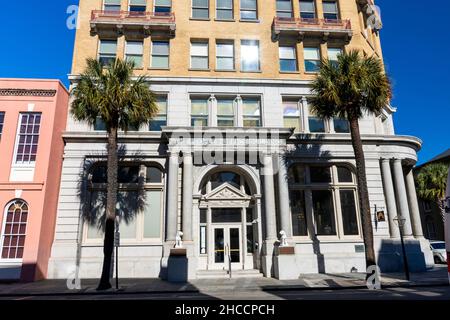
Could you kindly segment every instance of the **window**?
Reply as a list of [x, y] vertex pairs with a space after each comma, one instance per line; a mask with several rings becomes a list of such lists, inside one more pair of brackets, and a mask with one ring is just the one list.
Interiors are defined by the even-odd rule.
[[287, 72], [293, 72], [297, 71], [297, 65], [296, 50], [294, 46], [280, 46], [279, 48], [280, 70], [280, 71]]
[[315, 5], [314, 0], [300, 0], [300, 18], [303, 20], [309, 20], [314, 19], [316, 18], [315, 9]]
[[293, 230], [293, 236], [308, 236], [307, 223], [306, 213], [305, 198], [305, 190], [291, 190], [290, 193], [292, 226]]
[[334, 129], [336, 133], [350, 133], [350, 129], [349, 122], [347, 119], [343, 118], [334, 118], [333, 121], [334, 125]]
[[334, 21], [332, 20], [337, 20], [339, 19], [338, 10], [338, 5], [336, 1], [323, 1], [323, 9], [324, 19]]
[[257, 0], [240, 0], [240, 19], [243, 20], [256, 20], [258, 19], [257, 8]]
[[277, 17], [287, 18], [291, 18], [293, 17], [293, 13], [291, 0], [276, 0], [276, 13]]
[[193, 127], [197, 127], [201, 126], [203, 127], [208, 126], [208, 99], [199, 99], [193, 98], [195, 99], [191, 99], [191, 124]]
[[232, 127], [235, 125], [235, 121], [234, 114], [235, 116], [234, 107], [234, 100], [232, 99], [218, 99], [217, 102], [217, 123], [219, 127]]
[[[153, 240], [160, 241], [162, 228], [163, 188], [164, 184], [162, 171], [157, 167], [153, 165], [119, 163], [118, 175], [119, 189], [117, 200], [117, 205], [120, 224], [120, 232], [121, 238], [124, 242], [131, 243], [149, 241]], [[102, 222], [102, 217], [105, 213], [106, 197], [106, 166], [102, 164], [92, 166], [89, 183], [90, 205], [90, 220], [87, 226], [85, 241], [100, 243], [103, 237]]]
[[104, 0], [104, 10], [107, 11], [120, 11], [121, 7], [121, 0]]
[[216, 18], [219, 20], [231, 20], [234, 18], [233, 9], [233, 0], [216, 0]]
[[[337, 237], [357, 236], [360, 234], [357, 204], [357, 188], [352, 170], [345, 165], [312, 165], [299, 163], [290, 166], [288, 173], [293, 231], [294, 236], [308, 236], [307, 221], [312, 222], [316, 235], [321, 236], [339, 236]], [[339, 215], [342, 219], [336, 219]], [[309, 199], [313, 201], [306, 201]]]
[[305, 69], [306, 72], [318, 72], [320, 65], [320, 55], [319, 48], [313, 47], [305, 47], [304, 49]]
[[18, 164], [31, 164], [36, 161], [36, 157], [38, 145], [40, 128], [41, 117], [41, 113], [20, 113], [20, 121], [19, 130], [16, 142], [15, 163]]
[[200, 242], [199, 240], [200, 248], [200, 254], [207, 254], [207, 216], [208, 212], [207, 209], [200, 209]]
[[208, 42], [191, 42], [191, 69], [198, 69], [202, 70], [205, 69], [205, 70], [209, 68], [209, 53], [208, 55], [209, 47]]
[[208, 19], [209, 17], [209, 1], [211, 0], [192, 0], [192, 18], [201, 19]]
[[359, 235], [358, 227], [358, 223], [356, 210], [355, 195], [355, 190], [340, 190], [340, 195], [341, 209], [343, 221], [343, 225], [344, 235]]
[[5, 112], [0, 112], [0, 139], [1, 137], [4, 124]]
[[129, 0], [129, 11], [133, 13], [141, 13], [146, 11], [146, 1], [148, 0]]
[[151, 64], [151, 68], [156, 69], [168, 69], [169, 67], [169, 60], [170, 48], [169, 41], [153, 41], [152, 44]]
[[143, 42], [139, 41], [128, 41], [126, 42], [125, 53], [125, 60], [134, 62], [135, 68], [142, 68], [143, 56]]
[[217, 43], [216, 46], [216, 68], [219, 70], [234, 70], [235, 66], [234, 65], [234, 45], [235, 44], [231, 43], [221, 42], [223, 43]]
[[103, 121], [101, 117], [97, 117], [97, 118], [94, 124], [94, 131], [106, 131], [107, 129], [105, 122]]
[[166, 126], [167, 120], [167, 97], [158, 96], [156, 100], [156, 102], [158, 106], [158, 112], [156, 116], [150, 121], [150, 131], [161, 131], [161, 127]]
[[117, 45], [117, 41], [115, 40], [100, 40], [99, 51], [98, 57], [99, 61], [102, 65], [108, 65], [112, 63], [116, 60]]
[[342, 54], [343, 50], [340, 48], [328, 48], [328, 60], [333, 63], [334, 66], [337, 66], [338, 62], [338, 56]]
[[312, 133], [325, 133], [325, 121], [316, 115], [313, 111], [314, 110], [310, 110], [309, 116], [308, 119], [309, 127], [309, 131]]
[[1, 259], [22, 259], [24, 250], [26, 234], [26, 230], [29, 211], [28, 206], [23, 200], [16, 200], [10, 204], [6, 210], [4, 218], [5, 220], [3, 224], [4, 228], [2, 234]]
[[313, 183], [330, 183], [332, 182], [331, 177], [331, 167], [327, 166], [310, 166], [310, 182]]
[[316, 226], [316, 234], [320, 236], [321, 235], [336, 235], [336, 229], [334, 211], [332, 190], [313, 190], [312, 193], [313, 209], [314, 219]]
[[245, 98], [242, 100], [243, 106], [243, 126], [246, 127], [257, 127], [261, 126], [260, 100], [256, 98]]
[[161, 15], [167, 14], [171, 12], [171, 0], [154, 0], [154, 12], [157, 14], [163, 14]]
[[249, 254], [253, 254], [255, 250], [254, 229], [253, 220], [254, 222], [254, 216], [253, 212], [254, 212], [253, 208], [249, 207], [251, 208], [246, 208], [246, 222], [247, 242], [247, 253]]
[[260, 71], [259, 45], [259, 41], [253, 40], [242, 40], [241, 45], [241, 70], [245, 72], [256, 72]]
[[298, 132], [300, 131], [300, 112], [299, 105], [298, 101], [292, 100], [284, 100], [283, 103], [283, 107], [284, 127], [287, 128], [295, 128], [295, 131]]

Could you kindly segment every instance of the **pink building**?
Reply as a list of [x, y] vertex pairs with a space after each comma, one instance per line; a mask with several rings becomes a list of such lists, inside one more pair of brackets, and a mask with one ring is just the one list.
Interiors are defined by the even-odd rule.
[[69, 93], [59, 80], [0, 79], [0, 224], [0, 279], [12, 279], [24, 281], [33, 281], [45, 278], [53, 240], [64, 145], [62, 136], [66, 123]]

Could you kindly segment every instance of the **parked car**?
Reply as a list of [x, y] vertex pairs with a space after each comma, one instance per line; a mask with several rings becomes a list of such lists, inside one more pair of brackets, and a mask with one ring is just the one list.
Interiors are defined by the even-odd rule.
[[436, 264], [445, 263], [447, 262], [446, 251], [445, 241], [430, 241], [431, 250], [432, 250], [434, 258], [434, 260]]

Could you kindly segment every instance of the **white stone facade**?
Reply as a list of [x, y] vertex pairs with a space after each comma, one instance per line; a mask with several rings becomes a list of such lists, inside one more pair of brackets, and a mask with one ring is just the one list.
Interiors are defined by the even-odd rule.
[[[182, 230], [189, 263], [189, 278], [196, 278], [199, 271], [228, 269], [226, 254], [235, 255], [231, 260], [232, 269], [258, 269], [267, 277], [274, 276], [273, 260], [280, 230], [286, 231], [288, 243], [295, 248], [294, 260], [289, 266], [297, 277], [304, 273], [365, 271], [365, 260], [354, 173], [354, 156], [349, 133], [336, 133], [331, 120], [325, 125], [326, 133], [311, 133], [309, 129], [307, 97], [310, 93], [308, 83], [303, 81], [250, 80], [183, 78], [154, 78], [150, 83], [152, 90], [158, 94], [167, 96], [167, 125], [162, 132], [149, 132], [147, 128], [120, 135], [120, 143], [125, 146], [124, 162], [138, 162], [160, 167], [164, 173], [161, 186], [149, 184], [148, 190], [162, 192], [161, 217], [153, 226], [144, 218], [136, 220], [135, 239], [122, 239], [119, 251], [119, 273], [121, 277], [149, 278], [166, 276], [169, 253], [174, 244], [176, 232]], [[421, 229], [418, 209], [410, 170], [417, 160], [416, 153], [422, 144], [418, 138], [394, 135], [392, 115], [395, 109], [388, 107], [381, 115], [369, 115], [360, 121], [366, 159], [366, 168], [376, 250], [380, 267], [385, 271], [401, 270], [401, 262], [398, 228], [392, 219], [399, 214], [406, 218], [405, 234], [412, 270], [423, 270], [433, 262]], [[80, 278], [96, 278], [100, 276], [103, 256], [101, 237], [91, 240], [87, 234], [89, 226], [80, 217], [84, 204], [81, 196], [83, 185], [81, 177], [87, 177], [85, 164], [105, 159], [105, 134], [70, 119], [64, 136], [66, 143], [54, 244], [49, 265], [48, 278], [66, 278], [78, 270]], [[217, 134], [224, 131], [217, 127], [215, 99], [228, 96], [234, 99], [236, 134], [244, 137], [246, 133], [242, 128], [241, 97], [256, 97], [260, 100], [261, 128], [280, 129], [276, 148], [258, 154], [259, 163], [239, 163], [234, 160], [217, 164], [197, 164], [195, 151], [201, 150], [205, 140], [198, 141], [191, 126], [191, 98], [200, 96], [209, 98], [208, 123]], [[286, 178], [291, 167], [296, 164], [304, 166], [307, 174], [306, 185], [297, 188], [304, 196], [303, 205], [304, 230], [293, 229], [291, 191], [296, 189]], [[299, 100], [301, 132], [291, 135], [289, 130], [283, 128], [283, 99]], [[329, 195], [331, 203], [331, 224], [323, 227], [327, 235], [317, 235], [321, 217], [318, 212], [326, 202], [319, 202]], [[312, 176], [310, 166], [330, 166], [330, 183], [316, 185], [310, 181]], [[353, 229], [348, 231], [343, 212], [351, 212], [340, 197], [355, 194], [354, 204], [357, 215], [352, 221]], [[214, 188], [208, 177], [221, 172], [233, 172], [241, 182], [228, 182]], [[348, 168], [353, 176], [352, 182], [341, 184], [338, 171], [342, 166]], [[187, 136], [182, 145], [176, 144], [177, 130], [186, 132]], [[252, 149], [251, 145], [231, 147], [238, 153]], [[242, 210], [241, 221], [232, 220], [238, 210]], [[153, 236], [146, 239], [146, 227], [152, 228]], [[385, 219], [377, 219], [377, 212], [385, 215]], [[217, 235], [222, 241], [218, 244], [214, 243]], [[156, 226], [160, 223], [159, 238]]]

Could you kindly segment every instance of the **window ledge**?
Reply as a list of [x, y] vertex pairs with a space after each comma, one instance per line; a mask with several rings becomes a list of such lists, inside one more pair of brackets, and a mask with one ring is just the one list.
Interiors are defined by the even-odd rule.
[[255, 23], [259, 23], [262, 22], [258, 19], [240, 19], [239, 22], [244, 22]]
[[141, 71], [145, 69], [142, 67], [136, 67], [132, 70]]
[[300, 72], [298, 71], [281, 71], [280, 69], [280, 74], [300, 74]]
[[234, 19], [219, 19], [215, 18], [214, 21], [223, 22], [236, 22], [236, 20]]
[[215, 72], [235, 72], [238, 70], [234, 69], [214, 69]]
[[262, 73], [262, 71], [261, 70], [253, 71], [246, 71], [242, 70], [239, 72], [244, 73]]
[[169, 68], [164, 68], [154, 67], [150, 67], [149, 70], [163, 70], [168, 71], [171, 69]]
[[305, 74], [308, 75], [316, 75], [320, 72], [317, 72], [305, 71]]
[[187, 69], [190, 71], [204, 71], [209, 72], [212, 71], [208, 68], [209, 69], [202, 69], [192, 68]]
[[189, 20], [194, 21], [211, 21], [211, 19], [209, 18], [198, 18], [190, 17]]

